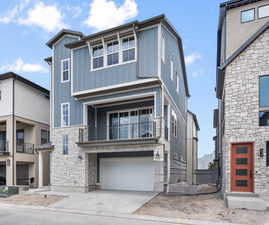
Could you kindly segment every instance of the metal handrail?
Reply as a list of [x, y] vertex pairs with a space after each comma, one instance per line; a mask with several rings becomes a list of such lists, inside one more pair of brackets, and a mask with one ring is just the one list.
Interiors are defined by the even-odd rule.
[[[86, 126], [85, 128], [81, 128], [79, 131], [79, 142], [81, 143], [90, 141], [113, 140], [124, 140], [143, 139], [158, 138], [160, 134], [160, 130], [158, 133], [158, 129], [160, 129], [160, 126], [157, 126], [157, 122], [153, 120], [152, 121], [132, 123], [128, 123], [124, 124], [108, 126], [104, 127], [107, 129], [101, 128], [104, 130], [98, 130], [101, 129], [97, 126], [98, 127], [92, 126]], [[108, 134], [108, 138], [107, 140], [107, 136]]]

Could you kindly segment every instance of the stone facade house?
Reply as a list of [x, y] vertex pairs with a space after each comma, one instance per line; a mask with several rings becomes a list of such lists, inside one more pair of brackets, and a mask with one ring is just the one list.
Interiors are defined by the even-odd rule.
[[165, 16], [162, 15], [142, 21], [136, 21], [86, 36], [80, 32], [68, 30], [62, 30], [46, 44], [52, 49], [52, 56], [45, 60], [51, 64], [52, 95], [51, 102], [51, 131], [53, 150], [51, 154], [51, 190], [67, 190], [87, 192], [91, 190], [100, 189], [147, 191], [169, 191], [169, 185], [186, 181], [186, 141], [187, 119], [187, 105], [189, 93], [181, 38]]
[[220, 18], [218, 34], [217, 82], [216, 91], [219, 104], [219, 108], [215, 112], [214, 124], [217, 129], [216, 145], [219, 156], [222, 173], [222, 190], [225, 196], [234, 195], [263, 197], [269, 194], [269, 82], [269, 0], [263, 0], [257, 1], [244, 0], [242, 1], [231, 1], [220, 4]]

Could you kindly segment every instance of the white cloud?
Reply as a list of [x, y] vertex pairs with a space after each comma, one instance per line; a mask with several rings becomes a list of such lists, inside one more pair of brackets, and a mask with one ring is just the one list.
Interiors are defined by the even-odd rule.
[[198, 60], [202, 59], [201, 58], [201, 55], [198, 53], [193, 53], [185, 57], [185, 61], [186, 65], [188, 65], [192, 64]]
[[63, 20], [63, 16], [60, 11], [57, 7], [56, 5], [46, 5], [42, 2], [37, 2], [34, 7], [28, 10], [27, 15], [27, 17], [23, 19], [21, 18], [17, 19], [19, 24], [28, 25], [34, 25], [38, 26], [42, 28], [48, 32], [52, 32], [68, 26], [64, 24]]
[[34, 72], [39, 72], [44, 73], [48, 72], [48, 69], [42, 65], [41, 64], [29, 63], [25, 63], [22, 58], [18, 58], [14, 63], [0, 66], [0, 71], [3, 72], [13, 71], [14, 72], [27, 72], [31, 73]]
[[110, 0], [93, 0], [93, 1], [90, 5], [90, 10], [88, 18], [83, 22], [88, 26], [93, 28], [97, 30], [102, 30], [117, 26], [122, 24], [127, 20], [137, 16], [138, 12], [137, 5], [135, 1], [136, 0], [125, 0], [123, 4], [120, 6], [118, 8], [114, 1]]
[[0, 21], [1, 23], [5, 23], [7, 24], [14, 21], [19, 14], [27, 7], [30, 1], [31, 0], [22, 0], [19, 4], [15, 5], [12, 9], [7, 11], [6, 14], [6, 16], [0, 17]]

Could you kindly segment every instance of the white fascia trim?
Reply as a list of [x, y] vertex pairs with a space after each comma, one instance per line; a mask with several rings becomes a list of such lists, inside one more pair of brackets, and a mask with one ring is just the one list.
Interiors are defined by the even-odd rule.
[[158, 81], [160, 79], [154, 78], [150, 78], [148, 79], [138, 80], [130, 82], [114, 85], [104, 87], [100, 88], [96, 88], [96, 89], [82, 91], [76, 92], [75, 92], [71, 95], [75, 97], [77, 95], [85, 94], [89, 94], [100, 91], [104, 91], [115, 88], [126, 87], [133, 85], [140, 84], [149, 83], [154, 81]]
[[157, 68], [159, 79], [161, 76], [161, 43], [162, 41], [161, 42], [162, 38], [161, 40], [162, 36], [161, 28], [162, 30], [161, 25], [160, 23], [158, 26], [158, 44], [157, 48], [158, 52], [158, 68]]
[[[55, 91], [54, 86], [54, 71], [55, 65], [54, 67], [55, 62], [54, 51], [54, 44], [52, 47], [52, 57], [51, 74], [51, 94], [50, 99], [51, 103], [50, 104], [51, 112], [50, 119], [51, 123], [50, 130], [50, 135], [52, 135], [52, 130], [54, 127], [54, 89]], [[52, 140], [51, 138], [50, 140]]]
[[73, 92], [73, 72], [74, 74], [73, 68], [74, 68], [73, 64], [74, 52], [72, 48], [71, 50], [71, 54], [70, 65], [68, 65], [72, 68], [70, 68], [70, 72], [71, 86], [71, 95]]

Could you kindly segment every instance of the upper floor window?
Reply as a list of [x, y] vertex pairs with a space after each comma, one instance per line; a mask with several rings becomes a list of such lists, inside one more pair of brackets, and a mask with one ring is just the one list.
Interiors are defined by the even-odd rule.
[[61, 61], [61, 69], [62, 73], [61, 71], [62, 76], [61, 81], [64, 82], [68, 82], [69, 80], [70, 63], [70, 59], [65, 59]]
[[161, 55], [162, 61], [164, 64], [165, 60], [165, 41], [164, 37], [162, 37], [161, 42]]
[[131, 37], [123, 38], [122, 41], [122, 61], [125, 62], [131, 61], [135, 60], [135, 40], [133, 36]]
[[173, 81], [174, 71], [174, 64], [172, 60], [170, 62], [170, 76]]
[[269, 167], [269, 143], [267, 140], [266, 145], [266, 166]]
[[176, 79], [177, 77], [176, 82], [176, 89], [179, 94], [179, 76], [177, 74]]
[[108, 43], [107, 44], [107, 63], [108, 67], [110, 65], [118, 64], [119, 62], [119, 45], [118, 41], [113, 41]]
[[259, 84], [260, 84], [259, 90], [259, 94], [260, 98], [259, 101], [260, 107], [269, 107], [269, 75], [265, 76], [260, 76], [260, 80]]
[[65, 135], [62, 137], [62, 140], [63, 144], [62, 142], [63, 149], [63, 153], [64, 155], [68, 155], [68, 137], [69, 136]]
[[104, 54], [103, 45], [99, 45], [92, 48], [92, 65], [93, 69], [100, 68], [104, 66]]
[[41, 129], [41, 145], [49, 143], [50, 139], [49, 141], [49, 135], [50, 137], [49, 131], [44, 129]]
[[70, 120], [69, 116], [70, 118], [69, 110], [70, 112], [70, 108], [69, 103], [62, 103], [61, 106], [61, 123], [62, 127], [67, 126], [69, 126], [70, 121], [68, 120]]
[[255, 20], [255, 9], [247, 9], [249, 10], [245, 10], [241, 12], [241, 22], [243, 23], [253, 21]]
[[0, 89], [0, 100], [2, 100], [2, 91]]
[[177, 135], [177, 118], [176, 114], [172, 109], [172, 134], [175, 138]]
[[261, 18], [268, 17], [269, 15], [269, 5], [264, 5], [266, 6], [262, 6], [258, 8], [258, 18], [260, 19]]

